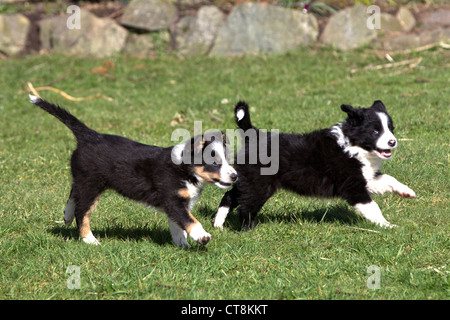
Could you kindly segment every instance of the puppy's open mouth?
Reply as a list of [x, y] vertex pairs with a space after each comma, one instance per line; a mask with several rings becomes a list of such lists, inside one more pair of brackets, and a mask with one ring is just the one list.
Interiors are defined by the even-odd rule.
[[379, 157], [386, 159], [388, 159], [392, 157], [392, 150], [390, 149], [376, 149], [377, 153], [378, 153]]
[[228, 188], [229, 187], [233, 184], [231, 183], [225, 182], [215, 178], [214, 177], [213, 181], [222, 187]]

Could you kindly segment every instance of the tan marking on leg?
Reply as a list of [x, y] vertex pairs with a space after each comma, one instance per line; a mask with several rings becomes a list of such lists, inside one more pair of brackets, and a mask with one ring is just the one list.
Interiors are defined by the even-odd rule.
[[197, 219], [189, 212], [189, 214], [190, 218], [194, 221], [193, 222], [186, 226], [186, 230], [188, 234], [190, 234], [192, 229], [195, 225], [199, 223]]
[[91, 232], [90, 225], [90, 218], [92, 213], [95, 209], [98, 203], [100, 196], [98, 196], [94, 201], [94, 202], [89, 209], [85, 214], [82, 221], [81, 226], [79, 226], [79, 232], [81, 237], [83, 238], [87, 237], [90, 232]]

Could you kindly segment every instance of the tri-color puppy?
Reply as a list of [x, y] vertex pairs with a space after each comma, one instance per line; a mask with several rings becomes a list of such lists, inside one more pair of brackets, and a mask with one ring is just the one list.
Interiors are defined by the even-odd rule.
[[[255, 164], [237, 162], [235, 166], [239, 179], [231, 190], [225, 193], [215, 218], [214, 226], [222, 228], [227, 215], [233, 208], [238, 207], [238, 216], [244, 227], [251, 228], [255, 223], [255, 217], [267, 200], [280, 188], [286, 189], [301, 195], [323, 197], [340, 197], [344, 199], [367, 219], [380, 226], [389, 227], [393, 226], [383, 216], [378, 205], [372, 200], [370, 194], [381, 194], [392, 191], [403, 197], [410, 198], [416, 197], [414, 191], [394, 178], [380, 172], [381, 161], [391, 158], [393, 149], [397, 148], [397, 141], [393, 133], [394, 129], [392, 120], [381, 101], [375, 101], [370, 108], [354, 108], [348, 104], [340, 107], [349, 116], [346, 120], [329, 128], [301, 135], [282, 133], [278, 135], [268, 133], [262, 134], [268, 147], [273, 142], [279, 143], [279, 169], [275, 175], [262, 175], [260, 169], [265, 166], [259, 161]], [[252, 142], [261, 146], [261, 131], [252, 126], [248, 106], [245, 102], [239, 102], [235, 108], [235, 116], [238, 125], [248, 137], [249, 130], [255, 130], [260, 134], [254, 135], [259, 139]], [[246, 143], [240, 151], [246, 154], [240, 159], [249, 159], [250, 153], [256, 149]]]
[[[206, 135], [198, 135], [182, 144], [166, 148], [142, 144], [138, 142], [119, 136], [99, 133], [89, 128], [66, 110], [34, 96], [30, 95], [31, 102], [54, 116], [71, 129], [77, 139], [77, 147], [71, 156], [72, 187], [64, 214], [64, 221], [69, 227], [75, 218], [82, 241], [91, 244], [100, 244], [91, 232], [90, 217], [103, 191], [110, 188], [124, 196], [161, 210], [167, 214], [172, 238], [176, 245], [188, 247], [187, 234], [194, 240], [203, 245], [211, 241], [211, 235], [204, 230], [201, 223], [190, 213], [206, 182], [227, 189], [237, 177], [236, 171], [230, 166], [226, 156], [226, 137], [219, 131]], [[210, 152], [212, 160], [207, 162], [203, 156], [205, 149]]]

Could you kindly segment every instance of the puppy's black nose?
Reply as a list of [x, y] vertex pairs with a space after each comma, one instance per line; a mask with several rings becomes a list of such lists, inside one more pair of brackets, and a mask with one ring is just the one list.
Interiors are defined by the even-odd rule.
[[396, 145], [396, 140], [394, 139], [392, 139], [388, 141], [388, 145], [391, 147], [395, 147]]
[[230, 173], [230, 177], [232, 181], [236, 181], [237, 177], [238, 177], [236, 173], [232, 173], [231, 175]]

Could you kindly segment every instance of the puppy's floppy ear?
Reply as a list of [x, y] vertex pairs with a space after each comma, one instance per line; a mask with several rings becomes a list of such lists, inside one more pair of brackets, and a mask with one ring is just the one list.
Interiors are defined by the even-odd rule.
[[228, 137], [225, 132], [223, 132], [221, 131], [223, 143], [227, 145], [228, 143], [229, 145], [230, 141]]
[[381, 100], [376, 100], [371, 107], [372, 108], [377, 111], [386, 112], [386, 108], [384, 104], [383, 104]]
[[206, 141], [203, 135], [202, 136], [201, 134], [196, 136], [191, 139], [191, 151], [195, 153], [203, 152], [202, 151]]
[[360, 109], [359, 108], [355, 108], [350, 105], [346, 105], [344, 104], [342, 105], [341, 106], [341, 110], [347, 113], [349, 119], [355, 120], [358, 122], [362, 121], [363, 119], [363, 117]]

